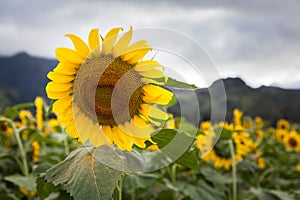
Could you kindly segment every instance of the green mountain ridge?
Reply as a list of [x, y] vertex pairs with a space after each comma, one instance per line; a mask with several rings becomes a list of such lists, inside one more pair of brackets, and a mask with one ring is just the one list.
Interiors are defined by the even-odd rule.
[[[254, 116], [258, 115], [274, 123], [278, 119], [283, 117], [294, 122], [300, 122], [300, 90], [283, 89], [276, 87], [268, 87], [264, 86], [257, 88], [252, 88], [246, 85], [245, 82], [238, 78], [226, 78], [228, 79], [219, 80], [212, 84], [209, 89], [180, 89], [172, 88], [180, 99], [181, 107], [184, 107], [186, 118], [191, 121], [198, 117], [203, 120], [210, 119], [211, 105], [211, 99], [208, 91], [216, 91], [222, 80], [226, 91], [226, 102], [224, 98], [220, 96], [217, 100], [220, 103], [226, 103], [227, 109], [226, 116], [227, 120], [231, 120], [232, 112], [233, 108], [238, 108], [243, 111], [245, 115]], [[0, 113], [3, 113], [5, 107], [24, 102], [32, 102], [36, 96], [43, 96], [46, 100], [45, 87], [48, 81], [46, 74], [50, 71], [57, 65], [57, 60], [34, 57], [23, 52], [10, 57], [0, 56]], [[180, 106], [178, 103], [168, 110], [178, 116], [180, 115]], [[193, 104], [200, 108], [200, 115], [194, 110]], [[191, 97], [196, 94], [196, 101], [191, 102]]]
[[[211, 99], [209, 91], [216, 91], [220, 85], [218, 82], [223, 81], [226, 93], [226, 98], [220, 97], [220, 101], [226, 100], [227, 111], [226, 112], [226, 121], [232, 121], [233, 111], [236, 108], [240, 109], [245, 115], [250, 117], [261, 116], [262, 118], [267, 120], [274, 125], [278, 119], [285, 118], [293, 122], [300, 122], [300, 90], [292, 89], [284, 89], [276, 87], [272, 87], [262, 86], [258, 88], [250, 88], [245, 82], [239, 78], [228, 78], [226, 79], [218, 80], [209, 87], [209, 89], [183, 90], [176, 90], [175, 93], [179, 98], [179, 103], [177, 103], [172, 107], [167, 110], [177, 116], [181, 116], [180, 109], [182, 107], [192, 110], [183, 111], [190, 114], [186, 116], [188, 121], [193, 122], [195, 118], [199, 118], [202, 120], [211, 120]], [[195, 113], [191, 104], [196, 103], [190, 101], [195, 94], [198, 102], [196, 102], [200, 109], [200, 114]], [[214, 121], [221, 121], [224, 119], [218, 118]], [[184, 105], [189, 104], [189, 107]]]

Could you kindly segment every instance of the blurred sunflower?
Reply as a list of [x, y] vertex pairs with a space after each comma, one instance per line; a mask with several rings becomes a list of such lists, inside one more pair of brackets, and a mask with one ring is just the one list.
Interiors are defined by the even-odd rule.
[[108, 145], [115, 144], [122, 150], [132, 151], [132, 143], [141, 148], [146, 148], [145, 141], [151, 141], [150, 135], [153, 131], [153, 125], [160, 126], [161, 122], [169, 118], [168, 114], [153, 105], [154, 104], [165, 105], [169, 103], [173, 95], [172, 93], [160, 87], [166, 82], [167, 78], [162, 71], [163, 67], [159, 62], [152, 60], [140, 60], [152, 49], [144, 39], [129, 45], [132, 35], [132, 28], [127, 32], [117, 41], [118, 33], [123, 28], [112, 28], [105, 36], [100, 38], [98, 33], [98, 29], [92, 29], [89, 35], [88, 41], [88, 45], [78, 37], [72, 34], [67, 34], [74, 44], [75, 50], [64, 48], [57, 48], [56, 53], [59, 63], [53, 72], [48, 73], [48, 78], [53, 81], [48, 83], [46, 89], [48, 97], [56, 100], [53, 105], [53, 110], [61, 115], [64, 124], [67, 127], [66, 132], [83, 142], [89, 141], [94, 146]]
[[294, 130], [287, 134], [287, 135], [284, 140], [284, 143], [286, 147], [287, 148], [296, 152], [299, 152], [300, 150], [300, 135]]
[[40, 97], [36, 97], [35, 101], [34, 104], [35, 102], [36, 112], [36, 118], [37, 128], [40, 130], [44, 129], [43, 128], [43, 99]]
[[[225, 170], [229, 170], [232, 164], [231, 154], [228, 143], [228, 139], [224, 139], [220, 138], [214, 146], [213, 146], [215, 138], [215, 134], [209, 133], [212, 131], [211, 128], [209, 132], [206, 136], [201, 134], [197, 136], [196, 145], [204, 154], [201, 159], [207, 163], [212, 162], [215, 168], [224, 168]], [[233, 132], [231, 136], [233, 141], [234, 149], [235, 154], [234, 155], [236, 162], [243, 160], [243, 157], [248, 154], [251, 150], [251, 146], [253, 143], [249, 136], [249, 134], [245, 132]]]
[[0, 125], [0, 132], [2, 132], [6, 135], [12, 135], [13, 133], [13, 129], [10, 127], [8, 122], [1, 122]]
[[289, 131], [290, 127], [290, 125], [288, 121], [284, 119], [281, 119], [277, 121], [277, 129]]

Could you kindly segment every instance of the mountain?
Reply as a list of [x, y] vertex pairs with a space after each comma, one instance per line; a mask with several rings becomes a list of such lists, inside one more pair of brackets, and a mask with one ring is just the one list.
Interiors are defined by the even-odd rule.
[[[215, 105], [219, 106], [223, 104], [227, 105], [226, 119], [231, 121], [232, 115], [232, 110], [237, 107], [244, 112], [244, 114], [252, 117], [257, 115], [269, 120], [272, 124], [278, 119], [283, 117], [293, 122], [300, 122], [300, 90], [293, 90], [283, 89], [276, 87], [269, 87], [263, 86], [259, 88], [252, 88], [246, 85], [245, 82], [238, 78], [228, 78], [214, 82], [208, 89], [180, 89], [172, 88], [172, 89], [180, 101], [168, 110], [177, 116], [182, 115], [191, 121], [199, 117], [203, 120], [210, 119], [211, 107], [211, 100], [210, 95], [214, 96]], [[26, 102], [32, 102], [36, 96], [41, 96], [46, 98], [45, 87], [48, 81], [46, 74], [50, 71], [57, 65], [57, 61], [53, 59], [49, 59], [34, 57], [23, 52], [10, 57], [0, 56], [0, 114], [3, 112], [5, 107], [19, 103]], [[219, 90], [223, 83], [226, 91], [226, 99]], [[222, 116], [222, 109], [216, 109], [217, 113], [217, 116]], [[200, 117], [197, 110], [200, 107]], [[217, 121], [222, 119], [215, 118]], [[179, 109], [182, 108], [182, 113]]]
[[[190, 113], [186, 115], [187, 120], [191, 122], [195, 121], [195, 118], [200, 117], [201, 120], [209, 120], [211, 117], [211, 99], [209, 91], [218, 91], [218, 90], [223, 81], [226, 93], [226, 98], [219, 96], [216, 100], [216, 105], [219, 106], [226, 102], [227, 109], [226, 116], [226, 120], [231, 121], [233, 115], [232, 111], [237, 108], [243, 111], [244, 115], [252, 117], [259, 116], [269, 121], [273, 126], [279, 118], [285, 118], [293, 122], [300, 122], [300, 90], [284, 89], [276, 87], [270, 87], [262, 86], [258, 88], [252, 88], [245, 84], [245, 82], [239, 78], [226, 78], [228, 79], [219, 80], [215, 82], [207, 89], [186, 90], [178, 89], [173, 90], [179, 98], [180, 104], [178, 102], [172, 107], [167, 110], [177, 116], [183, 115], [179, 109], [183, 107], [188, 110], [183, 112]], [[196, 103], [200, 109], [200, 116], [196, 115], [198, 113], [193, 110]], [[221, 118], [216, 118], [216, 121], [221, 121]], [[192, 103], [190, 99], [194, 99]]]
[[46, 74], [56, 66], [57, 62], [56, 60], [41, 58], [33, 57], [23, 52], [15, 55], [11, 57], [7, 57], [1, 56], [0, 59], [0, 113], [6, 107], [17, 103], [28, 102], [32, 102], [36, 96], [46, 97], [45, 91], [45, 87], [48, 80]]

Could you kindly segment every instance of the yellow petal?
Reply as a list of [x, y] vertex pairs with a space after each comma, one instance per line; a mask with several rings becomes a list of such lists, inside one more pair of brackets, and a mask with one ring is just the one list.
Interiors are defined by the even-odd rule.
[[68, 63], [81, 64], [83, 62], [83, 58], [77, 54], [74, 50], [66, 48], [57, 48], [55, 52], [56, 52], [56, 56], [59, 61], [63, 63]]
[[134, 68], [135, 70], [136, 71], [140, 72], [152, 70], [154, 69], [161, 68], [163, 71], [164, 67], [158, 62], [153, 60], [147, 60], [139, 62]]
[[66, 75], [55, 72], [49, 72], [47, 75], [47, 77], [51, 80], [55, 82], [61, 83], [65, 83], [73, 81], [75, 78], [75, 76], [71, 75]]
[[111, 143], [107, 138], [104, 133], [102, 129], [99, 129], [95, 124], [94, 129], [94, 130], [91, 134], [91, 136], [89, 140], [92, 145], [96, 147], [98, 147], [104, 145], [111, 145]]
[[114, 28], [110, 30], [106, 35], [103, 42], [102, 47], [102, 52], [106, 55], [110, 53], [117, 38], [118, 34], [120, 30], [123, 30], [123, 28]]
[[142, 104], [141, 107], [142, 109], [147, 111], [150, 117], [151, 117], [162, 120], [167, 120], [169, 118], [168, 114], [157, 108], [156, 107], [145, 104]]
[[146, 78], [141, 78], [141, 81], [147, 84], [150, 83], [158, 85], [163, 85], [166, 83], [163, 81], [157, 81], [152, 79]]
[[75, 123], [69, 123], [67, 126], [66, 131], [70, 136], [74, 138], [78, 138], [78, 136], [79, 136], [76, 128], [74, 124]]
[[152, 104], [166, 105], [170, 102], [171, 98], [164, 98], [158, 97], [156, 98], [144, 96], [143, 99], [144, 102]]
[[152, 48], [148, 48], [150, 49], [144, 49], [137, 52], [132, 58], [127, 61], [129, 64], [133, 64], [137, 62], [143, 58]]
[[146, 96], [159, 97], [168, 98], [172, 98], [173, 94], [173, 93], [161, 87], [150, 84], [146, 85], [143, 86], [144, 94], [145, 92]]
[[72, 92], [72, 89], [68, 89], [68, 90], [62, 92], [58, 92], [49, 90], [48, 86], [47, 88], [46, 86], [46, 91], [48, 98], [53, 99], [59, 99], [65, 96], [69, 96]]
[[63, 111], [70, 105], [72, 100], [72, 96], [66, 96], [54, 102], [53, 107], [53, 111], [55, 112], [62, 113], [62, 111]]
[[145, 141], [148, 139], [144, 139], [133, 137], [131, 137], [131, 139], [135, 145], [136, 145], [141, 148], [145, 148], [146, 146]]
[[98, 34], [99, 29], [92, 29], [90, 32], [88, 40], [89, 45], [91, 50], [94, 51], [96, 50], [97, 51], [96, 49], [100, 48], [99, 32]]
[[49, 90], [57, 92], [64, 92], [69, 90], [73, 85], [72, 83], [63, 83], [49, 82], [46, 87], [46, 90]]
[[147, 42], [146, 40], [142, 40], [137, 42], [136, 42], [129, 46], [126, 51], [124, 55], [122, 55], [122, 60], [125, 60], [126, 61], [130, 59], [140, 52], [141, 51], [148, 49], [152, 49], [152, 47], [151, 47], [146, 44]]
[[77, 72], [76, 68], [79, 68], [79, 65], [69, 64], [65, 64], [59, 63], [55, 69], [52, 71], [62, 74], [69, 75], [73, 75], [77, 74]]
[[116, 127], [117, 135], [116, 140], [118, 144], [115, 144], [122, 150], [132, 151], [132, 144], [130, 140], [130, 136], [129, 136], [124, 132], [120, 129]]
[[154, 70], [142, 71], [138, 73], [141, 74], [143, 76], [151, 78], [161, 78], [166, 76], [159, 70], [153, 69]]
[[86, 58], [90, 53], [89, 47], [87, 45], [82, 39], [75, 35], [71, 34], [66, 34], [66, 36], [70, 38], [72, 41], [76, 50], [76, 51], [81, 57]]
[[113, 55], [114, 57], [118, 57], [123, 54], [123, 53], [127, 51], [126, 50], [131, 39], [132, 35], [132, 27], [130, 27], [129, 31], [123, 35], [115, 45], [113, 49]]

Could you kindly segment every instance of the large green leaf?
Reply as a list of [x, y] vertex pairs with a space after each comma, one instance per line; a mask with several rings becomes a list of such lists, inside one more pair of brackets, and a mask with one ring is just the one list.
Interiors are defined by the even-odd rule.
[[[63, 162], [62, 162], [46, 171], [45, 178], [47, 181], [51, 182], [55, 185], [60, 185], [64, 188], [76, 199], [107, 199], [111, 198], [113, 192], [116, 186], [122, 175], [122, 172], [112, 169], [107, 166], [103, 164], [95, 158], [95, 152], [97, 152], [97, 148], [91, 147], [82, 147], [72, 152]], [[110, 152], [102, 151], [102, 153], [108, 153]]]
[[207, 180], [213, 183], [218, 184], [231, 184], [232, 182], [232, 178], [227, 177], [221, 174], [212, 168], [207, 167], [203, 167], [202, 166], [201, 171], [205, 177], [206, 179]]
[[200, 179], [196, 185], [192, 185], [192, 184], [186, 182], [180, 181], [177, 182], [176, 185], [183, 194], [189, 197], [193, 200], [223, 200], [225, 195], [220, 191], [216, 188], [214, 188], [209, 185], [203, 181], [201, 180]]
[[250, 192], [254, 194], [258, 197], [259, 200], [279, 200], [296, 200], [296, 198], [294, 194], [290, 194], [286, 192], [278, 190], [271, 190], [259, 188], [252, 188], [251, 187]]
[[22, 187], [30, 191], [34, 191], [36, 186], [35, 181], [36, 177], [32, 176], [30, 176], [26, 177], [21, 175], [16, 174], [14, 175], [4, 177], [4, 180], [14, 183], [14, 184]]
[[[161, 155], [153, 158], [157, 160], [156, 161], [160, 159], [166, 159], [170, 158], [170, 159], [175, 161], [184, 166], [187, 167], [194, 169], [198, 169], [198, 159], [195, 152], [189, 148], [193, 143], [194, 139], [195, 138], [190, 135], [183, 132], [177, 132], [176, 130], [170, 129], [163, 129], [156, 133], [152, 138], [153, 141], [156, 142], [162, 153]], [[178, 150], [182, 151], [182, 155], [178, 155], [178, 152], [173, 152], [176, 151]], [[177, 136], [176, 141], [175, 140], [175, 136], [176, 138]], [[170, 146], [166, 145], [170, 144]]]
[[45, 181], [43, 175], [38, 177], [37, 177], [36, 181], [37, 187], [37, 191], [40, 199], [43, 200], [47, 198], [47, 200], [53, 199], [58, 200], [62, 200], [73, 199], [71, 196], [64, 191], [61, 190], [61, 186], [55, 186], [54, 184]]

